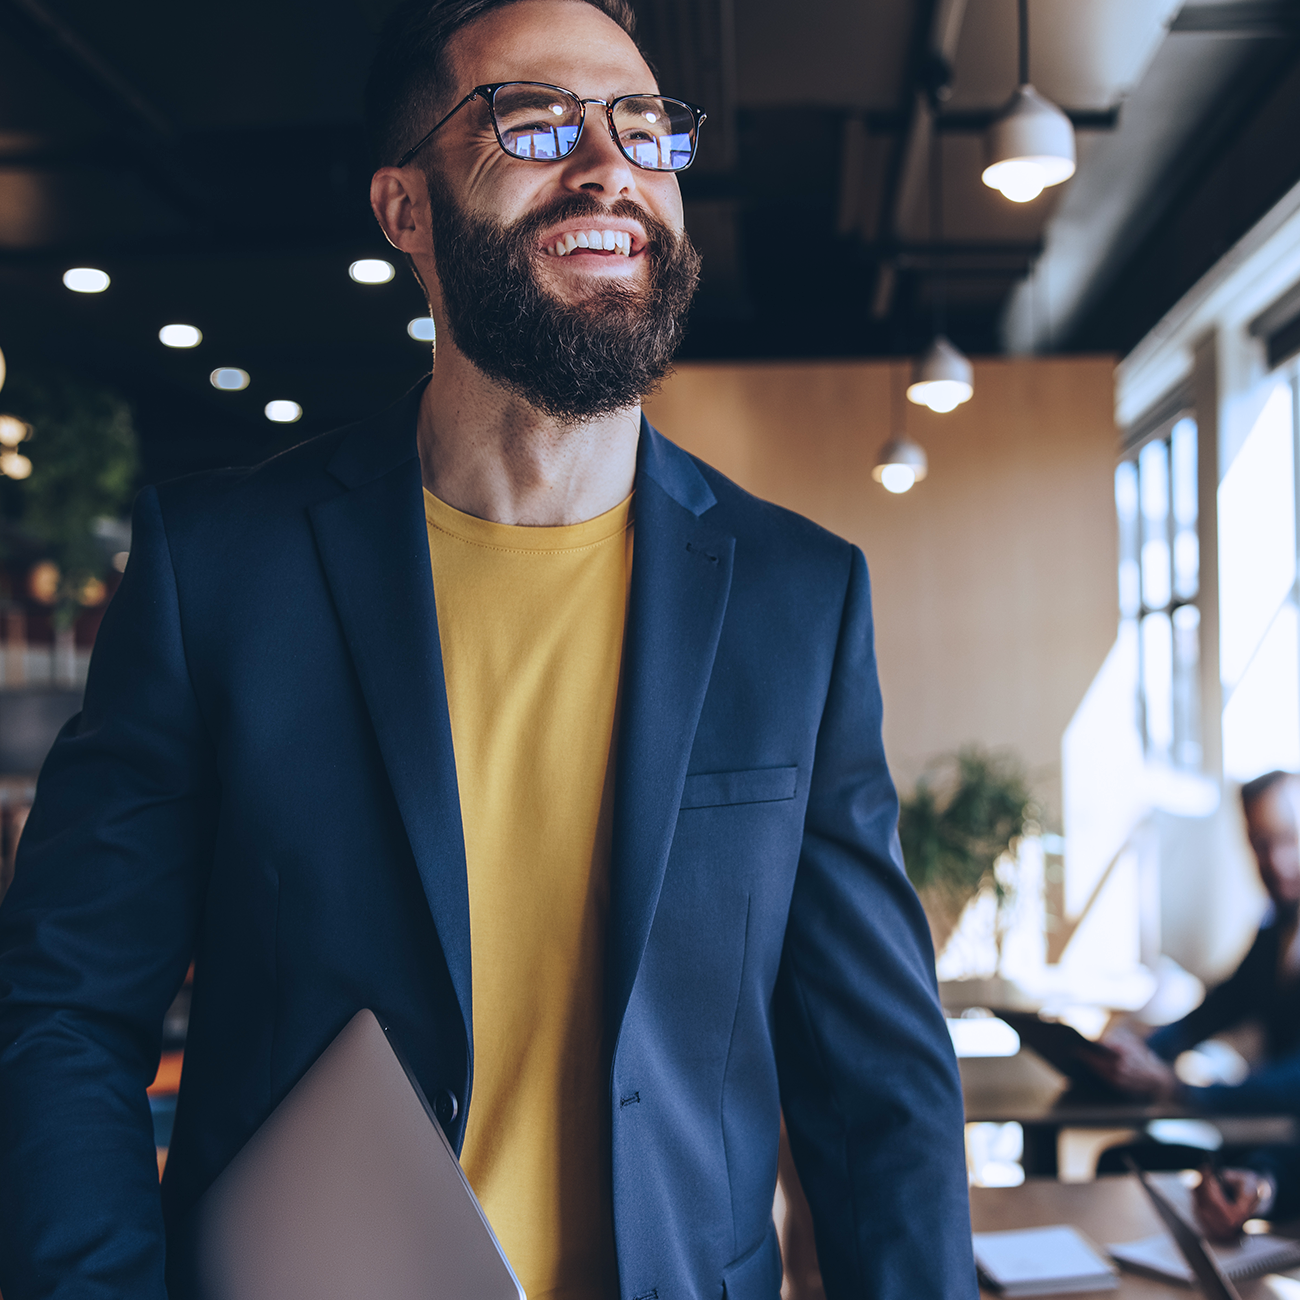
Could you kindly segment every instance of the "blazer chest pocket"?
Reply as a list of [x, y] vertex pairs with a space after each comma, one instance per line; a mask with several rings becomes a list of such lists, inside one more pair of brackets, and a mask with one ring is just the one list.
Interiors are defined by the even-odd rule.
[[694, 774], [686, 777], [680, 806], [681, 810], [793, 800], [796, 792], [798, 767], [790, 766], [715, 773]]

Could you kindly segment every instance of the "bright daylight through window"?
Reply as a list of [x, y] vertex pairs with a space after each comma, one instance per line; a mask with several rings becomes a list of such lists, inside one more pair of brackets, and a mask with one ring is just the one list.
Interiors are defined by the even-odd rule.
[[1296, 537], [1296, 381], [1294, 376], [1265, 390], [1258, 415], [1222, 480], [1218, 491], [1221, 678], [1223, 694], [1223, 745], [1225, 775], [1244, 781], [1265, 770], [1300, 768], [1300, 647], [1297, 636]]

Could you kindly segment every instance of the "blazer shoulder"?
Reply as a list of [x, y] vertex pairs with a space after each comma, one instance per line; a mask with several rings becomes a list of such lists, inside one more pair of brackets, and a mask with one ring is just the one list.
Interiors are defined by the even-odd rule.
[[240, 466], [201, 471], [154, 485], [163, 514], [170, 522], [173, 517], [191, 517], [206, 510], [228, 511], [238, 510], [241, 503], [269, 506], [275, 498], [308, 500], [329, 482], [326, 467], [348, 429], [336, 429], [316, 436], [252, 466]]
[[300, 520], [303, 509], [327, 497], [393, 470], [417, 458], [416, 419], [425, 379], [387, 408], [358, 421], [322, 433], [251, 467], [211, 471], [172, 481], [157, 488], [164, 517], [202, 518], [215, 510], [219, 515], [272, 518], [285, 510]]
[[734, 533], [747, 548], [758, 546], [800, 555], [810, 562], [848, 567], [859, 547], [795, 511], [754, 495], [698, 457], [689, 456], [714, 493], [716, 504], [705, 517]]

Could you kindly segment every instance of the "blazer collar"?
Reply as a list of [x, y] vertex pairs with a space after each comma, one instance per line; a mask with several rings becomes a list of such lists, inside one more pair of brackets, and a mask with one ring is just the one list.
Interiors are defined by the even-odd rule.
[[418, 457], [416, 433], [419, 405], [430, 376], [425, 376], [399, 400], [380, 412], [343, 430], [336, 450], [326, 465], [327, 471], [345, 487], [356, 488]]
[[633, 991], [662, 888], [691, 750], [712, 672], [730, 589], [735, 539], [707, 519], [716, 497], [693, 460], [643, 421], [637, 460], [634, 553], [622, 676], [621, 718], [616, 751], [614, 818], [606, 1001], [611, 1043], [615, 1044]]

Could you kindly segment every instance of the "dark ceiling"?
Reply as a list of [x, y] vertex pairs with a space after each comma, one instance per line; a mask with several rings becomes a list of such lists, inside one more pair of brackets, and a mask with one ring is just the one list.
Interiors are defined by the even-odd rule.
[[[948, 332], [967, 350], [1126, 350], [1300, 175], [1300, 5], [1291, 0], [1179, 5], [1178, 0], [1031, 0], [1031, 77], [1075, 118], [1081, 160], [1076, 178], [1028, 205], [1013, 205], [980, 183], [982, 131], [1015, 82], [1015, 0], [735, 0], [634, 0], [663, 86], [709, 108], [699, 162], [681, 178], [689, 225], [706, 265], [683, 356], [740, 358], [899, 355], [921, 348], [934, 325], [940, 285]], [[0, 342], [13, 368], [57, 365], [110, 383], [133, 401], [152, 479], [207, 465], [253, 461], [281, 443], [363, 415], [395, 397], [427, 368], [428, 350], [405, 333], [424, 305], [409, 275], [377, 287], [352, 283], [348, 263], [387, 252], [368, 212], [359, 98], [374, 35], [390, 0], [118, 0], [0, 0]], [[60, 276], [75, 264], [106, 269], [113, 285], [100, 296], [68, 293]], [[171, 321], [199, 325], [204, 342], [191, 352], [163, 348], [157, 330]], [[245, 392], [216, 392], [207, 375], [220, 365], [243, 367], [254, 379]], [[305, 417], [286, 431], [261, 414], [270, 398], [298, 400]], [[931, 175], [941, 177], [941, 227], [935, 230]]]

